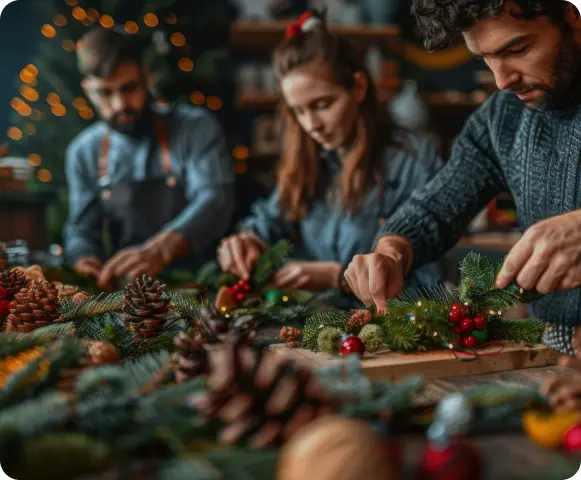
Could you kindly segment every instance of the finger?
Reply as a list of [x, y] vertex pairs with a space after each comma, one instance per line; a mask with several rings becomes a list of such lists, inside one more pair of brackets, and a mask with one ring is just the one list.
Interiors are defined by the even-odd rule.
[[288, 288], [296, 282], [301, 273], [294, 265], [290, 265], [278, 271], [273, 278], [273, 281], [275, 288]]
[[387, 288], [386, 295], [388, 300], [396, 298], [400, 293], [403, 288], [404, 284], [404, 274], [402, 265], [398, 263], [393, 263], [389, 271], [389, 275], [387, 279]]
[[345, 271], [343, 275], [348, 286], [352, 293], [358, 298], [360, 298], [359, 293], [358, 284], [356, 276], [354, 272], [354, 267], [353, 263], [350, 263]]
[[293, 289], [300, 289], [304, 287], [310, 282], [310, 278], [308, 275], [304, 274], [298, 277], [294, 282], [292, 282], [288, 288], [292, 290]]
[[114, 270], [114, 278], [122, 278], [126, 276], [132, 270], [136, 268], [141, 264], [145, 263], [142, 256], [137, 254], [133, 254], [128, 256], [121, 262], [119, 262]]
[[130, 271], [127, 273], [126, 277], [132, 280], [136, 278], [145, 274], [151, 277], [155, 276], [156, 272], [155, 273], [155, 268], [151, 265], [145, 262], [139, 262], [136, 266], [132, 267]]
[[528, 237], [522, 237], [510, 251], [506, 258], [500, 271], [496, 279], [496, 287], [500, 289], [505, 288], [512, 282], [533, 253], [533, 246]]
[[388, 283], [391, 279], [389, 278], [390, 274], [385, 267], [384, 263], [370, 258], [368, 265], [368, 283], [369, 293], [376, 308], [379, 313], [384, 313], [387, 301], [387, 295]]
[[545, 295], [554, 292], [561, 283], [565, 273], [560, 273], [555, 270], [557, 269], [549, 267], [540, 277], [534, 289], [540, 293]]
[[366, 306], [370, 306], [374, 303], [374, 299], [372, 294], [370, 290], [370, 274], [369, 267], [366, 259], [364, 264], [359, 267], [357, 273], [357, 282], [358, 290], [360, 293], [359, 299], [363, 301]]
[[245, 259], [245, 263], [248, 269], [250, 270], [253, 266], [259, 259], [261, 255], [261, 253], [259, 249], [253, 246], [248, 248], [247, 249]]
[[239, 272], [242, 279], [246, 280], [250, 277], [250, 273], [248, 268], [245, 263], [245, 245], [240, 237], [233, 237], [228, 244], [230, 249], [231, 255], [234, 263]]
[[87, 265], [83, 268], [83, 272], [82, 272], [84, 276], [89, 277], [89, 276], [97, 278], [100, 274], [100, 270], [99, 266], [95, 265]]
[[227, 272], [231, 270], [232, 264], [232, 259], [230, 251], [227, 245], [224, 242], [219, 248], [217, 253], [217, 259], [222, 271]]

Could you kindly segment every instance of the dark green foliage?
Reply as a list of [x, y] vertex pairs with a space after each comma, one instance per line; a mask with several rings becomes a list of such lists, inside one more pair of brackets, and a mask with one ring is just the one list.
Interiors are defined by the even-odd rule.
[[319, 350], [317, 343], [319, 333], [326, 327], [331, 327], [342, 328], [347, 320], [349, 320], [349, 316], [345, 311], [332, 310], [328, 311], [320, 312], [310, 316], [306, 319], [304, 327], [302, 330], [302, 347], [315, 351]]
[[541, 342], [543, 333], [545, 328], [545, 322], [539, 319], [534, 318], [528, 318], [515, 320], [511, 320], [499, 318], [493, 320], [489, 322], [488, 327], [490, 338], [494, 340], [510, 340], [516, 342], [524, 342], [536, 344]]
[[124, 292], [117, 292], [112, 294], [106, 294], [102, 293], [86, 301], [79, 304], [74, 304], [71, 299], [65, 299], [62, 303], [59, 311], [62, 321], [67, 321], [83, 319], [121, 311], [123, 306], [124, 296]]
[[260, 290], [265, 287], [274, 272], [282, 266], [287, 260], [292, 250], [292, 243], [287, 240], [281, 240], [267, 250], [254, 265], [251, 277], [251, 281], [255, 289]]

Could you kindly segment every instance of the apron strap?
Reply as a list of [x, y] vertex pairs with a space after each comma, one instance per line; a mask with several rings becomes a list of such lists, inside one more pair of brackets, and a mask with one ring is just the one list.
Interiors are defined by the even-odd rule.
[[[164, 171], [168, 175], [172, 173], [171, 161], [171, 157], [165, 124], [160, 116], [156, 115], [154, 117], [154, 125], [156, 134], [156, 138], [161, 150], [161, 164]], [[103, 139], [99, 160], [98, 169], [98, 174], [99, 178], [103, 178], [107, 176], [109, 159], [110, 139], [109, 130], [107, 130]]]

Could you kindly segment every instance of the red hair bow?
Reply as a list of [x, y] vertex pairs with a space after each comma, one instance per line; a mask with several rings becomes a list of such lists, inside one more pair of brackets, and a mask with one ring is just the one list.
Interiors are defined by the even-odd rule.
[[286, 38], [288, 39], [303, 33], [303, 25], [305, 21], [313, 16], [311, 12], [306, 12], [301, 15], [297, 21], [288, 25], [286, 31]]

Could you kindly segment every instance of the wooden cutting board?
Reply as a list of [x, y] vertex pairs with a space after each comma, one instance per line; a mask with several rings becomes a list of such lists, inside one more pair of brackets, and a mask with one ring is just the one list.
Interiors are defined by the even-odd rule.
[[[412, 375], [422, 375], [425, 379], [452, 378], [547, 366], [556, 364], [561, 354], [550, 349], [543, 345], [537, 345], [527, 346], [510, 342], [505, 342], [501, 345], [494, 345], [478, 349], [479, 358], [472, 361], [459, 361], [450, 350], [439, 350], [418, 354], [406, 354], [385, 350], [374, 355], [366, 354], [361, 362], [363, 370], [371, 380], [386, 380], [394, 382]], [[305, 349], [288, 349], [285, 344], [273, 344], [269, 348], [279, 354], [298, 361], [304, 362], [315, 368], [322, 367], [332, 362], [341, 361], [341, 357], [334, 356], [321, 352], [316, 353]], [[468, 358], [465, 354], [460, 358]]]

